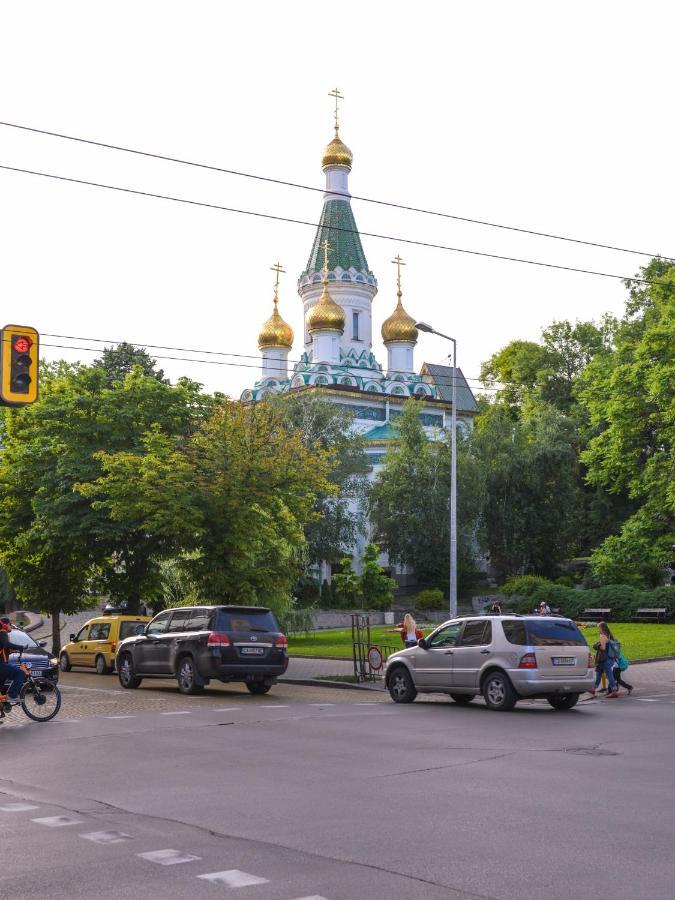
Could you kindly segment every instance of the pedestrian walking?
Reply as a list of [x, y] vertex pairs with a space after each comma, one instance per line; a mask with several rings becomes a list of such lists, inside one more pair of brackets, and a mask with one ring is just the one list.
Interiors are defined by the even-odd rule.
[[594, 696], [600, 684], [603, 673], [606, 675], [608, 684], [607, 698], [617, 698], [618, 690], [612, 669], [618, 657], [616, 650], [616, 643], [606, 622], [600, 622], [598, 626], [600, 632], [598, 641], [593, 645], [596, 652], [595, 663], [595, 687], [588, 692]]
[[539, 606], [537, 613], [540, 615], [551, 615], [551, 609], [545, 601], [542, 601]]
[[411, 647], [416, 645], [418, 640], [424, 636], [422, 630], [418, 628], [416, 623], [413, 617], [410, 613], [406, 613], [402, 621], [391, 629], [387, 629], [387, 631], [395, 631], [399, 633], [406, 648]]
[[613, 669], [613, 674], [618, 687], [624, 687], [629, 695], [633, 692], [633, 686], [624, 680], [622, 676], [629, 666], [629, 662], [621, 651], [618, 657], [614, 662]]
[[503, 614], [501, 604], [498, 600], [492, 603], [487, 614], [492, 615], [500, 616]]

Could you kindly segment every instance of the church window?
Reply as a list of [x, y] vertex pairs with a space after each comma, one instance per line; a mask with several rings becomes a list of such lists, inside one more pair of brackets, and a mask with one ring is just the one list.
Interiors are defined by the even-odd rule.
[[351, 385], [353, 384], [352, 380], [348, 377], [344, 377], [340, 379], [340, 383], [344, 385]]
[[327, 385], [329, 384], [329, 380], [326, 376], [322, 375], [318, 376], [317, 376], [315, 380], [315, 384], [320, 385]]
[[350, 275], [348, 273], [344, 273], [341, 277], [341, 280], [346, 281], [350, 281], [351, 279]]
[[360, 340], [359, 331], [359, 312], [353, 312], [352, 317], [352, 335], [354, 340]]
[[318, 366], [317, 371], [322, 372], [328, 372], [328, 367], [323, 365], [319, 365], [321, 366]]
[[321, 275], [317, 273], [317, 274], [314, 275], [312, 279], [313, 282], [320, 282], [321, 280]]
[[365, 282], [365, 278], [362, 275], [358, 274], [356, 276], [356, 281], [363, 282]]

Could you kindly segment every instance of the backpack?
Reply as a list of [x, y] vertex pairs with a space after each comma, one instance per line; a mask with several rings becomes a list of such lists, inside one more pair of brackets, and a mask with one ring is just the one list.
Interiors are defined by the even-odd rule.
[[619, 660], [622, 654], [621, 649], [621, 644], [618, 640], [610, 639], [607, 643], [607, 655], [609, 659]]
[[625, 656], [621, 653], [620, 653], [617, 664], [620, 671], [623, 672], [628, 668], [629, 662]]

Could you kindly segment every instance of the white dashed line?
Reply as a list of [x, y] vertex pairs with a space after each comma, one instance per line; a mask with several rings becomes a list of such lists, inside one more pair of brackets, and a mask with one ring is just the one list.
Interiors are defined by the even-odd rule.
[[308, 896], [299, 898], [295, 898], [295, 900], [326, 900], [328, 899], [320, 895], [310, 895], [312, 896]]
[[12, 813], [13, 812], [21, 812], [39, 809], [39, 806], [28, 803], [16, 802], [18, 803], [12, 803], [0, 805], [0, 811]]
[[180, 851], [172, 849], [165, 849], [163, 850], [153, 851], [137, 854], [136, 855], [141, 858], [161, 865], [168, 866], [196, 861], [202, 858], [191, 854], [185, 854]]
[[186, 715], [191, 714], [191, 711], [187, 710], [181, 711], [173, 711], [161, 712], [160, 715], [165, 716], [169, 716]]
[[117, 831], [101, 831], [97, 832], [85, 833], [78, 835], [80, 837], [99, 844], [117, 844], [131, 839], [131, 836], [125, 833]]
[[636, 699], [640, 702], [659, 702], [659, 700], [658, 699], [646, 698], [634, 698]]
[[219, 712], [217, 713], [226, 712], [237, 711], [241, 709], [241, 707], [231, 707], [227, 708], [216, 708], [211, 711], [215, 712]]
[[54, 816], [52, 817], [47, 817], [30, 819], [32, 822], [49, 827], [60, 827], [78, 824], [82, 824], [84, 820], [77, 818], [66, 816]]
[[377, 702], [373, 701], [369, 701], [371, 702], [358, 702], [352, 705], [359, 706], [364, 706], [377, 705]]
[[269, 883], [268, 879], [262, 878], [236, 869], [204, 874], [197, 876], [200, 879], [208, 881], [213, 884], [222, 884], [232, 888], [260, 885], [265, 883]]
[[318, 707], [329, 707], [334, 706], [337, 704], [329, 703], [310, 703], [309, 706]]
[[262, 705], [258, 708], [265, 709], [287, 709], [290, 707], [287, 705]]
[[137, 716], [133, 715], [113, 715], [109, 716], [105, 716], [104, 718], [110, 720], [118, 720], [135, 718]]

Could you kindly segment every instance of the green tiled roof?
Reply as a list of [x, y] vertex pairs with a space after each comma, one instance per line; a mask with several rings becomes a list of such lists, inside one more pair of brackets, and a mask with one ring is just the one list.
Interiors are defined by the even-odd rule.
[[367, 263], [350, 204], [346, 199], [329, 199], [324, 205], [318, 229], [316, 233], [308, 263], [303, 275], [321, 271], [323, 266], [323, 255], [322, 242], [327, 239], [329, 243], [329, 267], [331, 271], [338, 266], [345, 270], [352, 267], [365, 275], [372, 275]]
[[388, 422], [380, 426], [376, 427], [365, 434], [366, 441], [374, 441], [391, 440], [398, 437], [398, 433], [394, 429]]

